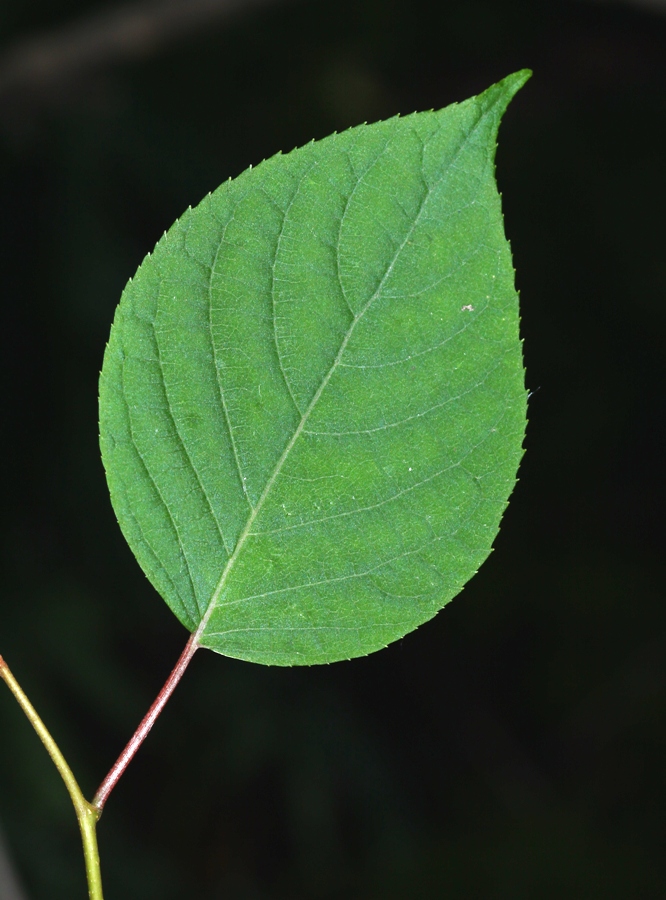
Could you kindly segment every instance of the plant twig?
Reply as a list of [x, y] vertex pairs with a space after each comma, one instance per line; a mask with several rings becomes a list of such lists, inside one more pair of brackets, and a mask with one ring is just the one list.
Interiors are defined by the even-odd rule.
[[82, 838], [90, 900], [103, 900], [100, 865], [96, 834], [96, 824], [100, 813], [95, 807], [86, 801], [70, 768], [55, 741], [16, 680], [3, 658], [0, 655], [0, 676], [5, 682], [21, 707], [44, 745], [62, 778], [70, 795], [78, 820]]
[[0, 94], [50, 92], [80, 75], [82, 70], [98, 69], [111, 64], [149, 55], [167, 44], [208, 27], [215, 21], [225, 19], [248, 9], [265, 5], [276, 0], [145, 0], [108, 11], [89, 15], [52, 32], [26, 38], [8, 49], [0, 57]]
[[93, 807], [98, 811], [98, 817], [102, 812], [105, 804], [109, 796], [153, 726], [158, 717], [178, 684], [198, 647], [195, 633], [189, 639], [177, 663], [163, 687], [134, 734], [100, 786], [92, 802]]

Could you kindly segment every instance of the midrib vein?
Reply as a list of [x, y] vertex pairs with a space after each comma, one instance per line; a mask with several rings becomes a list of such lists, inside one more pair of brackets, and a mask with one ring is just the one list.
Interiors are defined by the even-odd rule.
[[[420, 220], [428, 200], [435, 188], [446, 176], [472, 135], [493, 108], [494, 104], [489, 109], [480, 110], [475, 122], [461, 140], [445, 170], [431, 187], [427, 185], [417, 213], [402, 242], [395, 252], [379, 284], [365, 305], [353, 320], [342, 342], [335, 359], [308, 406], [291, 438], [282, 453], [256, 505], [252, 510], [235, 548], [224, 569], [199, 626], [194, 635], [194, 644], [198, 646], [231, 572], [250, 534], [254, 522], [260, 513], [272, 487], [296, 442], [302, 433], [309, 418], [331, 378], [339, 365], [356, 326], [380, 294], [399, 257], [412, 235]], [[422, 145], [422, 154], [426, 148]]]
[[252, 511], [240, 536], [237, 544], [225, 567], [202, 620], [195, 634], [195, 643], [198, 643], [205, 630], [230, 573], [249, 536], [254, 522], [261, 511], [273, 485], [296, 442], [302, 433], [309, 417], [334, 373], [338, 367], [356, 326], [379, 295], [387, 279], [393, 270], [396, 262], [418, 223], [431, 190], [427, 190], [421, 202], [419, 210], [404, 239], [396, 251], [379, 284], [365, 305], [353, 320], [341, 344], [335, 359], [308, 406], [290, 440], [283, 451], [256, 505]]
[[237, 544], [225, 567], [202, 620], [195, 634], [195, 643], [198, 643], [206, 628], [209, 619], [217, 605], [217, 601], [225, 585], [229, 575], [249, 536], [254, 522], [259, 514], [279, 474], [293, 447], [303, 431], [309, 417], [338, 366], [357, 323], [361, 318], [374, 298], [375, 294], [351, 324], [342, 342], [337, 355], [334, 361], [308, 406], [290, 440], [283, 451], [255, 507], [252, 511], [240, 536]]

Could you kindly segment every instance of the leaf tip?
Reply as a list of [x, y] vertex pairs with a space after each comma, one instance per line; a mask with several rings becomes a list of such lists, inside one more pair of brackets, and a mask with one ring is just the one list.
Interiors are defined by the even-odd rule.
[[494, 108], [499, 114], [498, 120], [502, 115], [517, 92], [522, 88], [532, 75], [532, 69], [521, 69], [507, 76], [491, 86], [481, 94], [476, 97], [477, 101], [481, 101], [486, 112]]
[[508, 95], [510, 99], [520, 90], [533, 75], [533, 71], [528, 68], [524, 68], [508, 75], [497, 83], [496, 87], [501, 87]]

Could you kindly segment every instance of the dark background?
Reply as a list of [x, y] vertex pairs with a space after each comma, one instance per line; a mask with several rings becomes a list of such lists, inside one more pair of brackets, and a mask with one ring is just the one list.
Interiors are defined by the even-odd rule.
[[[664, 327], [666, 323], [666, 15], [628, 4], [508, 0], [305, 0], [259, 4], [131, 38], [128, 45], [82, 52], [128, 8], [79, 0], [11, 0], [0, 9], [0, 515], [0, 649], [54, 734], [90, 797], [143, 714], [181, 651], [187, 635], [141, 574], [113, 518], [97, 447], [97, 378], [113, 312], [124, 283], [162, 233], [187, 206], [251, 163], [351, 124], [461, 100], [517, 68], [532, 67], [536, 75], [510, 107], [500, 133], [498, 175], [521, 293], [528, 385], [532, 390], [526, 457], [493, 554], [459, 598], [422, 629], [373, 657], [312, 669], [269, 669], [200, 652], [158, 725], [110, 800], [99, 830], [107, 900], [338, 900], [410, 898], [663, 898], [666, 894], [666, 696]], [[86, 892], [76, 821], [62, 783], [10, 694], [0, 690], [0, 817], [11, 856], [30, 900], [83, 900]], [[158, 20], [163, 3], [138, 4]]]

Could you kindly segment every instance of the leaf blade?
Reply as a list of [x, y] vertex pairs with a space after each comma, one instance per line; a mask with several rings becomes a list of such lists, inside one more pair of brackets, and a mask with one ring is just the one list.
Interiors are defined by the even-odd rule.
[[200, 644], [232, 656], [283, 665], [323, 662], [372, 652], [434, 615], [464, 584], [489, 553], [522, 453], [525, 405], [517, 298], [493, 171], [494, 139], [505, 106], [529, 75], [518, 72], [474, 99], [447, 109], [358, 128], [274, 159], [228, 183], [176, 223], [124, 293], [107, 351], [100, 386], [101, 449], [120, 526], [147, 574]]

